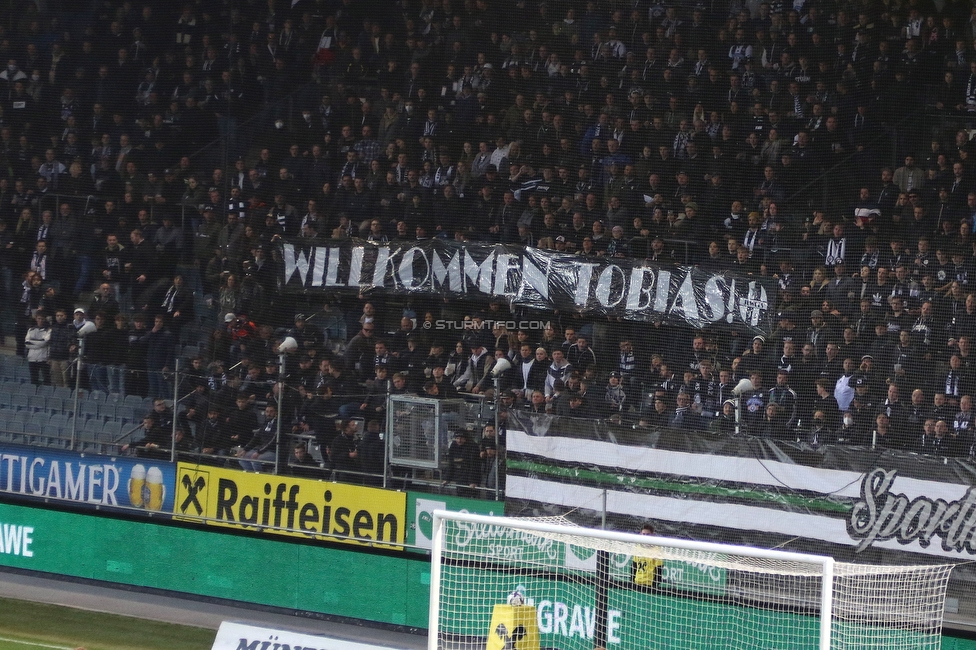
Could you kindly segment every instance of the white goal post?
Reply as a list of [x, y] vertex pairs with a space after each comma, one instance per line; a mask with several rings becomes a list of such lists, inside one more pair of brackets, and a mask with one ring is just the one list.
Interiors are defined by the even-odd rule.
[[835, 562], [831, 557], [584, 528], [561, 518], [513, 518], [435, 511], [433, 517], [428, 650], [592, 650], [641, 650], [660, 647], [680, 649], [783, 650], [939, 650], [944, 602], [951, 565], [881, 566]]

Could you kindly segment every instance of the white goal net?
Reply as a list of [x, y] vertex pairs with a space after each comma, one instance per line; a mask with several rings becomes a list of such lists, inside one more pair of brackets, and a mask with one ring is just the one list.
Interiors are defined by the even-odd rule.
[[564, 650], [646, 650], [659, 648], [673, 650], [939, 650], [945, 594], [951, 565], [907, 566], [875, 566], [840, 563], [826, 557], [586, 529], [559, 518], [519, 519], [440, 512], [434, 514], [429, 650], [541, 650], [549, 647]]

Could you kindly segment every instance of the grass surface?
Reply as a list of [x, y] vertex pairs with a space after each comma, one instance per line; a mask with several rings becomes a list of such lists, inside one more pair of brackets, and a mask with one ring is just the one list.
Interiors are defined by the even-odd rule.
[[129, 617], [98, 613], [72, 608], [0, 598], [0, 650], [40, 650], [44, 648], [65, 648], [69, 650], [82, 647], [88, 650], [170, 650], [177, 648], [184, 650], [208, 650], [212, 645], [216, 631], [157, 622]]
[[0, 650], [35, 650], [47, 648], [48, 649], [54, 649], [75, 650], [67, 646], [59, 646], [35, 642], [24, 642], [0, 638]]

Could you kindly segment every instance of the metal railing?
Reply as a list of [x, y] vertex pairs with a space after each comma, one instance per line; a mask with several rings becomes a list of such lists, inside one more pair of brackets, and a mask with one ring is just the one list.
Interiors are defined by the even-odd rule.
[[[409, 467], [391, 450], [405, 420], [394, 419], [393, 427], [379, 432], [367, 432], [366, 419], [349, 415], [343, 405], [357, 405], [365, 399], [366, 390], [335, 396], [323, 406], [320, 420], [324, 430], [296, 431], [291, 415], [302, 398], [296, 385], [287, 380], [267, 387], [268, 394], [257, 395], [251, 405], [262, 428], [261, 411], [266, 404], [275, 405], [284, 416], [278, 418], [274, 438], [275, 460], [243, 458], [240, 453], [247, 440], [239, 440], [239, 446], [214, 453], [202, 453], [200, 418], [186, 419], [186, 411], [200, 375], [191, 371], [186, 359], [178, 356], [173, 369], [163, 377], [169, 387], [164, 401], [169, 430], [168, 442], [144, 446], [147, 433], [141, 420], [154, 409], [151, 398], [126, 393], [133, 381], [147, 371], [112, 367], [130, 374], [120, 393], [106, 393], [88, 383], [96, 366], [87, 362], [82, 337], [78, 355], [70, 363], [73, 387], [38, 387], [27, 382], [26, 365], [17, 357], [9, 357], [0, 379], [6, 380], [0, 401], [0, 442], [69, 450], [98, 455], [116, 456], [122, 453], [167, 460], [235, 467], [242, 461], [263, 466], [268, 473], [298, 475], [350, 483], [396, 488], [413, 488], [436, 493], [453, 492], [484, 498], [501, 498], [504, 479], [504, 449], [495, 436], [494, 458], [484, 459], [489, 474], [480, 471], [477, 484], [446, 482], [450, 444], [459, 430], [470, 436], [467, 444], [479, 446], [484, 425], [498, 423], [496, 406], [482, 395], [467, 395], [459, 400], [448, 400], [439, 416], [425, 423], [427, 432], [436, 432], [431, 439], [437, 462], [425, 468]], [[367, 437], [379, 433], [378, 448], [383, 462], [375, 468], [338, 466], [329, 460], [328, 445], [340, 423], [351, 420], [359, 422], [355, 439], [361, 453], [368, 446]], [[432, 401], [416, 397], [386, 395], [386, 409], [395, 409]], [[292, 451], [301, 442], [314, 462], [298, 462]], [[31, 424], [35, 419], [57, 423], [46, 430]], [[17, 399], [22, 387], [36, 399]], [[285, 359], [279, 359], [279, 372], [284, 370]], [[386, 414], [373, 418], [386, 424]], [[7, 422], [23, 423], [9, 428]]]
[[[811, 208], [817, 206], [827, 206], [846, 209], [855, 200], [857, 188], [853, 188], [849, 184], [862, 178], [864, 158], [862, 152], [853, 151], [834, 164], [822, 170], [784, 201], [788, 212], [796, 215], [809, 213]], [[864, 150], [876, 154], [884, 166], [899, 167], [899, 156], [906, 151], [913, 151], [924, 137], [916, 122], [924, 112], [924, 105], [920, 102], [918, 107], [908, 113], [895, 124], [884, 126], [871, 141], [864, 144]], [[876, 177], [865, 179], [873, 186], [877, 181]], [[908, 142], [909, 137], [918, 141]]]

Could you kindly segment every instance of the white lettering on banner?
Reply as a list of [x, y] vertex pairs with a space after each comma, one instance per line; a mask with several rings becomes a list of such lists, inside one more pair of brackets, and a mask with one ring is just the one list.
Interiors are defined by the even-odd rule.
[[343, 286], [345, 283], [339, 281], [338, 276], [340, 257], [340, 248], [329, 248], [330, 254], [328, 259], [326, 279], [325, 280], [325, 285], [330, 287]]
[[593, 269], [598, 265], [595, 264], [578, 264], [578, 276], [575, 294], [575, 305], [582, 307], [587, 304], [589, 292], [589, 287], [591, 282]]
[[33, 557], [33, 552], [32, 548], [34, 528], [29, 526], [15, 525], [5, 523], [0, 526], [0, 554], [17, 555], [24, 557]]
[[706, 281], [705, 288], [705, 305], [708, 309], [702, 316], [707, 320], [714, 322], [721, 320], [725, 314], [724, 293], [718, 284], [724, 282], [723, 278], [713, 276]]
[[394, 650], [388, 647], [290, 631], [260, 627], [225, 621], [220, 625], [211, 649], [216, 650], [388, 650]]
[[700, 320], [694, 288], [692, 281], [691, 274], [686, 274], [684, 279], [680, 286], [668, 313], [690, 320]]
[[517, 300], [525, 299], [525, 292], [528, 287], [537, 292], [540, 298], [548, 301], [549, 297], [549, 284], [548, 275], [550, 271], [550, 260], [547, 258], [543, 260], [546, 264], [545, 270], [541, 269], [528, 258], [524, 258], [522, 266], [522, 281], [519, 285], [516, 295]]
[[318, 248], [315, 252], [312, 276], [313, 276], [313, 284], [316, 286], [321, 286], [326, 262], [327, 249], [323, 248]]
[[[648, 309], [651, 304], [651, 300], [655, 287], [655, 276], [653, 270], [645, 267], [638, 267], [631, 270], [631, 275], [628, 292], [626, 307], [628, 311], [642, 311]], [[645, 286], [645, 280], [650, 280], [648, 281]]]
[[[482, 293], [489, 294], [493, 285], [492, 276], [495, 255], [493, 251], [486, 257], [480, 265], [473, 258], [470, 251], [464, 250], [464, 276]], [[466, 293], [468, 290], [468, 283], [465, 283], [464, 288]]]
[[596, 297], [602, 307], [614, 307], [622, 301], [625, 295], [626, 291], [625, 287], [618, 290], [616, 296], [612, 296], [613, 282], [615, 274], [619, 274], [622, 281], [624, 277], [623, 270], [616, 266], [611, 266], [606, 267], [601, 273], [599, 277], [596, 289]]
[[[414, 247], [407, 250], [402, 256], [398, 271], [399, 280], [404, 289], [409, 290], [423, 289], [430, 274], [430, 263], [426, 256], [425, 251], [418, 247]], [[415, 282], [414, 277], [414, 266], [417, 255], [424, 262], [424, 271], [419, 281]]]
[[729, 290], [727, 296], [726, 314], [727, 312], [726, 321], [730, 324], [734, 322], [736, 310], [737, 310], [737, 300], [736, 281], [734, 278], [729, 285]]
[[101, 478], [102, 470], [101, 466], [93, 465], [89, 466], [87, 500], [90, 503], [97, 503], [99, 502], [95, 497], [95, 488], [101, 486]]
[[60, 463], [56, 462], [51, 462], [47, 480], [47, 488], [44, 494], [44, 496], [61, 499], [62, 495], [60, 471]]
[[950, 552], [976, 554], [976, 491], [970, 486], [963, 498], [950, 502], [938, 498], [932, 499], [921, 496], [911, 500], [904, 494], [891, 492], [898, 471], [877, 468], [865, 475], [861, 485], [861, 499], [852, 508], [849, 526], [851, 537], [860, 541], [855, 549], [859, 552], [878, 542], [893, 539], [904, 545], [916, 542], [924, 548], [930, 545], [934, 536], [942, 540], [941, 549]]
[[[513, 271], [518, 272], [521, 266], [521, 260], [520, 256], [508, 254], [499, 254], [496, 258], [496, 266], [495, 281], [493, 291], [494, 295], [499, 296], [514, 296], [518, 290], [510, 290], [509, 279]], [[516, 286], [520, 283], [516, 282]]]
[[[459, 548], [466, 548], [470, 544], [474, 542], [496, 541], [502, 543], [509, 542], [508, 546], [514, 543], [531, 548], [542, 553], [550, 560], [556, 559], [560, 548], [556, 542], [538, 536], [528, 531], [522, 531], [508, 527], [478, 524], [460, 521], [456, 523], [457, 532], [452, 544]], [[519, 547], [514, 547], [520, 551]]]
[[668, 296], [670, 289], [670, 283], [671, 273], [667, 271], [659, 271], [657, 279], [657, 291], [653, 310], [664, 314], [667, 308]]
[[77, 480], [73, 477], [72, 467], [69, 462], [65, 467], [65, 489], [64, 494], [67, 499], [72, 500], [81, 501], [83, 496], [84, 480], [86, 465], [79, 463], [79, 467], [78, 471]]
[[444, 288], [447, 279], [447, 286], [451, 292], [460, 292], [462, 289], [462, 279], [460, 257], [455, 251], [448, 261], [446, 266], [439, 255], [434, 254], [432, 264], [432, 277], [436, 285]]
[[12, 493], [55, 498], [111, 506], [119, 506], [117, 493], [121, 480], [119, 467], [112, 463], [97, 464], [77, 463], [41, 457], [30, 458], [13, 454], [3, 454], [0, 458], [0, 465], [6, 472], [6, 478], [1, 491]]
[[458, 244], [436, 239], [408, 244], [312, 246], [282, 242], [282, 289], [375, 289], [406, 292], [472, 294], [507, 297], [517, 305], [538, 308], [575, 308], [644, 320], [655, 314], [701, 326], [713, 322], [741, 323], [761, 329], [772, 306], [765, 286], [757, 280], [733, 279], [685, 266], [662, 269], [621, 260], [585, 262], [548, 251], [492, 244]]
[[768, 298], [766, 290], [762, 285], [755, 281], [751, 281], [748, 286], [748, 292], [746, 296], [740, 298], [739, 306], [741, 319], [747, 324], [754, 326], [758, 325], [763, 315], [768, 308]]
[[42, 458], [36, 458], [31, 461], [29, 472], [29, 478], [28, 482], [31, 493], [37, 495], [43, 494], [45, 485], [44, 482], [44, 478], [39, 477], [40, 484], [36, 487], [35, 475], [35, 471], [38, 466], [43, 467], [44, 461]]
[[361, 246], [357, 246], [352, 249], [349, 276], [347, 283], [348, 287], [358, 287], [360, 282], [365, 249]]
[[[593, 639], [596, 626], [596, 609], [589, 606], [572, 605], [559, 601], [541, 600], [537, 608], [537, 624], [541, 634], [553, 634], [568, 638]], [[621, 625], [622, 611], [611, 609], [607, 613], [607, 644], [619, 644], [621, 640], [618, 633]]]
[[377, 250], [377, 257], [374, 268], [372, 284], [372, 287], [385, 287], [385, 279], [388, 274], [388, 269], [392, 263], [391, 251], [389, 247], [379, 247]]
[[696, 584], [696, 581], [689, 579], [686, 583], [686, 571], [690, 574], [694, 572], [711, 582], [717, 584], [722, 583], [725, 579], [724, 568], [699, 562], [685, 561], [671, 561], [661, 566], [661, 577], [663, 581], [676, 584]]
[[297, 251], [293, 244], [283, 244], [282, 255], [284, 263], [284, 281], [286, 284], [297, 271], [303, 285], [307, 285], [307, 276], [309, 268], [308, 258], [311, 252]]

